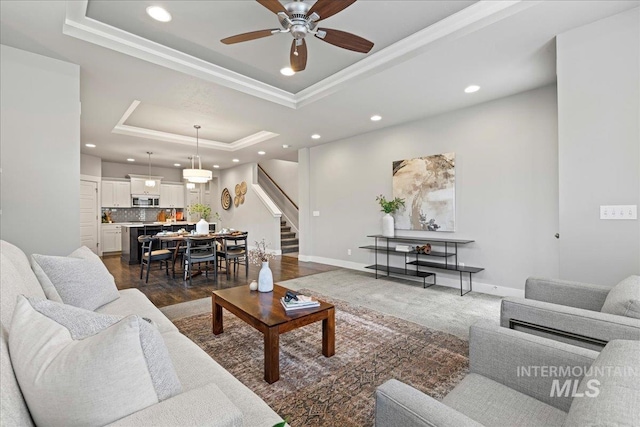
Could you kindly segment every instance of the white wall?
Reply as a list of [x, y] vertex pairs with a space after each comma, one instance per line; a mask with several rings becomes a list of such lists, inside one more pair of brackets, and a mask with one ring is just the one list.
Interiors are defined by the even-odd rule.
[[102, 177], [102, 163], [101, 158], [85, 154], [81, 154], [80, 167], [80, 174], [85, 175], [96, 177]]
[[[149, 171], [148, 161], [143, 164], [141, 162], [137, 164], [133, 163], [122, 164], [122, 163], [107, 162], [103, 161], [102, 164], [102, 176], [106, 178], [119, 178], [124, 179], [128, 174], [143, 175], [148, 175]], [[173, 169], [169, 168], [156, 167], [152, 165], [151, 170], [151, 176], [163, 176], [162, 182], [182, 182], [182, 169], [178, 168]]]
[[559, 132], [560, 238], [560, 274], [562, 278], [612, 286], [630, 274], [640, 274], [640, 236], [639, 221], [599, 220], [599, 205], [640, 205], [640, 10], [636, 9], [572, 30], [557, 37]]
[[296, 204], [298, 204], [299, 197], [298, 186], [298, 163], [284, 160], [273, 159], [258, 163], [269, 175]]
[[[0, 50], [0, 128], [1, 176], [0, 203], [2, 211], [0, 223], [0, 232], [3, 239], [15, 244], [27, 253], [37, 253], [67, 255], [80, 246], [79, 210], [80, 190], [80, 129], [79, 66], [1, 45]], [[46, 218], [53, 218], [55, 223], [48, 223]]]
[[[532, 275], [556, 277], [558, 272], [557, 242], [554, 235], [557, 231], [558, 211], [557, 169], [557, 114], [555, 85], [535, 90], [446, 114], [311, 148], [309, 165], [300, 161], [300, 175], [310, 173], [310, 205], [301, 207], [301, 225], [308, 221], [308, 229], [301, 229], [301, 236], [305, 238], [300, 258], [340, 264], [355, 267], [373, 264], [373, 252], [357, 248], [374, 242], [365, 236], [381, 232], [381, 211], [375, 199], [378, 194], [392, 195], [392, 161], [448, 152], [456, 152], [456, 233], [434, 233], [439, 237], [473, 239], [477, 242], [461, 249], [459, 260], [467, 265], [485, 267], [485, 271], [474, 276], [474, 289], [490, 289], [494, 286], [504, 287], [504, 294], [523, 289], [526, 278]], [[457, 284], [458, 277], [438, 270], [438, 283]], [[403, 232], [414, 236], [434, 234], [427, 232]], [[309, 216], [310, 211], [320, 211], [320, 217]], [[348, 248], [352, 250], [352, 256], [347, 255]], [[395, 264], [402, 265], [399, 258]]]
[[232, 202], [235, 195], [235, 185], [245, 181], [247, 185], [247, 192], [244, 203], [238, 207], [232, 204], [231, 208], [226, 211], [222, 209], [220, 197], [215, 198], [212, 207], [213, 212], [220, 212], [222, 219], [222, 227], [231, 228], [249, 232], [248, 246], [254, 246], [255, 242], [264, 238], [269, 249], [280, 251], [280, 218], [274, 216], [260, 199], [253, 186], [258, 165], [254, 163], [239, 166], [219, 172], [218, 185], [220, 194], [226, 187], [232, 195]]

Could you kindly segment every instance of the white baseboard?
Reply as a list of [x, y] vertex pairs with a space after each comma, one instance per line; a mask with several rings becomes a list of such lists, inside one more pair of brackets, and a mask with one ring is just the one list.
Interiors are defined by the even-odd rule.
[[[518, 289], [479, 282], [473, 279], [473, 292], [477, 292], [504, 297], [524, 297], [524, 289]], [[345, 268], [364, 272], [373, 273], [373, 270], [364, 268], [368, 264], [365, 264], [329, 258], [305, 255], [299, 255], [298, 260], [305, 262], [313, 262]], [[437, 285], [460, 289], [460, 284], [459, 278], [444, 277], [444, 273], [438, 273], [436, 270], [437, 278]], [[391, 276], [422, 283], [422, 279], [410, 276], [396, 275]], [[463, 291], [468, 290], [468, 274], [463, 277]]]

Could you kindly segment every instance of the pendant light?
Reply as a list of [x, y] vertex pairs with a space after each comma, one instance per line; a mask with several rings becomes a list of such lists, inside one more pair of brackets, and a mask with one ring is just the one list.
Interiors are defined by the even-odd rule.
[[[191, 157], [191, 169], [183, 169], [183, 179], [187, 179], [189, 182], [196, 183], [205, 183], [212, 179], [212, 172], [208, 170], [203, 170], [201, 166], [201, 160], [199, 154], [199, 129], [202, 127], [198, 125], [193, 125], [196, 130], [196, 155], [193, 157]], [[198, 162], [198, 169], [195, 168], [195, 161], [196, 157]]]
[[151, 178], [151, 154], [154, 154], [151, 152], [147, 152], [148, 156], [149, 165], [148, 178], [145, 182], [145, 186], [147, 187], [151, 187], [151, 188], [155, 187], [156, 183], [156, 181]]

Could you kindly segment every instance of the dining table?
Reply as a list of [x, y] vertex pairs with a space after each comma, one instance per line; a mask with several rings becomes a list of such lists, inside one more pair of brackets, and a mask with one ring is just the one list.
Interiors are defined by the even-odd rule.
[[[226, 237], [238, 236], [244, 234], [242, 232], [234, 230], [229, 232], [214, 232], [206, 234], [201, 234], [186, 232], [160, 232], [153, 237], [157, 238], [166, 249], [173, 249], [172, 265], [172, 269], [175, 277], [175, 263], [180, 255], [180, 251], [187, 238], [194, 240], [208, 240], [213, 238], [219, 241]], [[184, 280], [188, 279], [190, 273], [192, 278], [202, 274], [202, 271], [191, 272], [186, 269], [183, 269]]]

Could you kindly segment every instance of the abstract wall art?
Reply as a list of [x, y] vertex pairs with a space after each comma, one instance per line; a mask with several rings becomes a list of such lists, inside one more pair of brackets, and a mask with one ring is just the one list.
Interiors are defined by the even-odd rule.
[[405, 199], [405, 208], [397, 212], [395, 216], [395, 229], [455, 232], [455, 153], [441, 154], [393, 162], [393, 196]]

